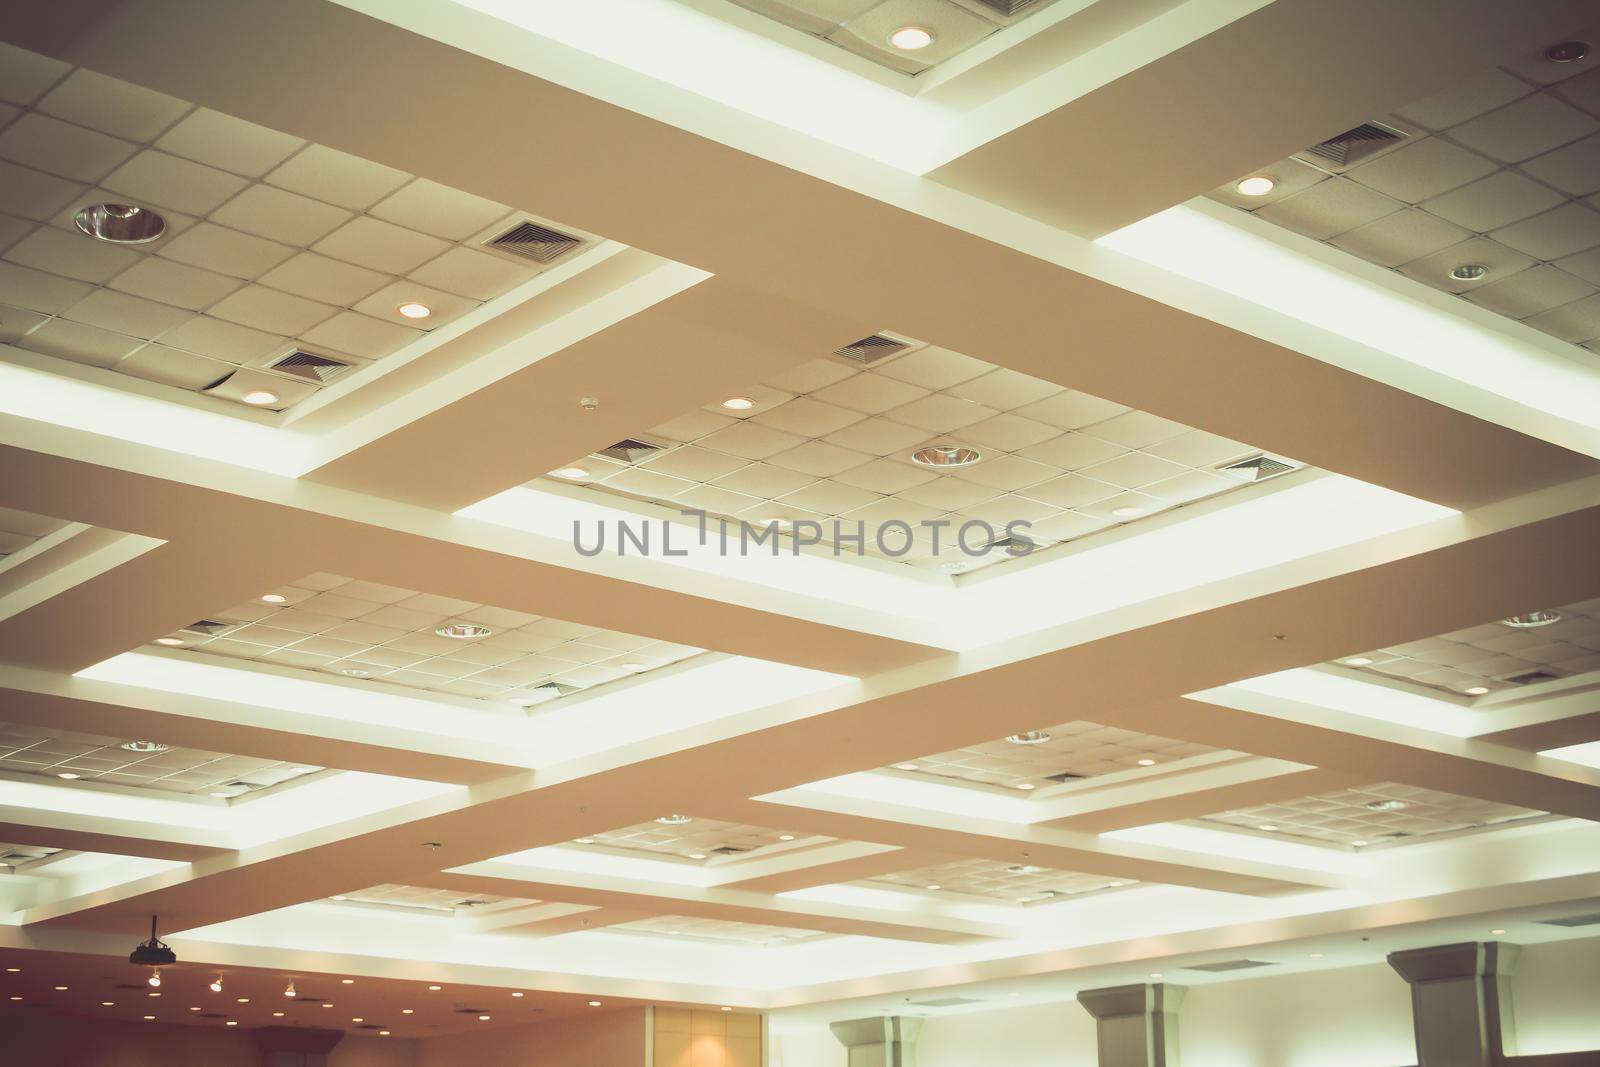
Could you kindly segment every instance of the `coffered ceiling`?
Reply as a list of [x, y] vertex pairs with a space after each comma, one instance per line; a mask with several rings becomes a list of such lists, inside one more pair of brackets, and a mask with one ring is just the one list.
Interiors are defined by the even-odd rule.
[[[1126, 2], [792, 4], [660, 0], [568, 10], [474, 2], [59, 0], [0, 20], [0, 553], [0, 839], [0, 950], [7, 998], [98, 1012], [154, 913], [181, 961], [173, 980], [198, 996], [215, 974], [260, 991], [224, 1011], [170, 1010], [192, 1025], [265, 1025], [289, 980], [309, 999], [278, 1008], [295, 1025], [348, 1003], [347, 1028], [477, 1027], [621, 1002], [852, 1012], [877, 1004], [1124, 983], [1231, 951], [1271, 955], [1310, 937], [1393, 945], [1463, 921], [1529, 938], [1571, 935], [1535, 921], [1592, 908], [1600, 837], [1599, 372], [1580, 324], [1600, 278], [1589, 279], [1592, 6], [1575, 0], [1348, 0], [1211, 6]], [[103, 202], [154, 209], [169, 229], [151, 244], [117, 245], [78, 231], [76, 211]], [[1348, 168], [1301, 163], [1303, 149], [1372, 120], [1407, 136]], [[835, 47], [892, 22], [936, 31], [915, 64]], [[576, 240], [546, 264], [482, 247], [522, 218]], [[726, 551], [692, 512], [778, 530], [759, 552]], [[292, 346], [352, 363], [324, 384], [267, 366]], [[249, 375], [281, 414], [200, 393], [222, 374]], [[1457, 290], [1440, 279], [1469, 250], [1491, 273]], [[1256, 201], [1228, 190], [1262, 173], [1278, 184]], [[622, 552], [616, 523], [663, 532]], [[1564, 65], [1538, 57], [1575, 41], [1589, 50]]]

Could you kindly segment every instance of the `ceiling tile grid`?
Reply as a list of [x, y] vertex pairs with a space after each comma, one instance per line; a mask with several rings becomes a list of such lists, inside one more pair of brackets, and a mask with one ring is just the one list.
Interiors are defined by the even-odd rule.
[[621, 932], [677, 937], [713, 942], [731, 943], [749, 947], [777, 947], [833, 936], [819, 931], [707, 918], [668, 915], [652, 917], [614, 926], [609, 929]]
[[[920, 567], [959, 570], [1012, 558], [1002, 547], [981, 551], [1019, 520], [1017, 532], [1041, 547], [1063, 542], [1241, 488], [1243, 476], [1222, 473], [1220, 467], [1261, 453], [1250, 446], [940, 348], [926, 346], [862, 369], [834, 359], [813, 359], [742, 395], [752, 406], [735, 411], [714, 403], [653, 428], [643, 437], [663, 447], [629, 463], [596, 454], [576, 462], [555, 479], [682, 510], [697, 510], [750, 523], [819, 521], [826, 544], [832, 543], [834, 521], [848, 537], [863, 522], [866, 553]], [[923, 446], [955, 444], [979, 451], [976, 464], [942, 472], [913, 462], [912, 453]], [[897, 527], [876, 531], [894, 519], [911, 526], [909, 537]], [[936, 534], [921, 522], [947, 523]], [[857, 551], [841, 539], [844, 554]]]
[[[812, 35], [890, 69], [913, 76], [968, 49], [999, 30], [1048, 7], [1055, 0], [733, 0], [741, 6]], [[897, 48], [890, 40], [892, 34], [906, 26], [927, 30], [930, 38], [924, 46], [912, 49]]]
[[[574, 843], [582, 845], [712, 863], [795, 842], [800, 835], [767, 828], [695, 818], [687, 823], [672, 825], [654, 821], [597, 834]], [[814, 844], [832, 839], [807, 837], [806, 844]]]
[[158, 752], [135, 752], [122, 747], [135, 741], [0, 722], [0, 770], [161, 791], [228, 799], [317, 772], [320, 768], [287, 762], [174, 747]]
[[858, 884], [876, 888], [890, 887], [923, 892], [965, 895], [1018, 905], [1042, 904], [1064, 897], [1127, 887], [1135, 883], [1100, 876], [983, 859], [969, 859], [880, 876]]
[[0, 506], [0, 559], [23, 550], [37, 541], [67, 526], [65, 521]]
[[1244, 828], [1269, 836], [1334, 846], [1359, 848], [1376, 845], [1390, 845], [1441, 834], [1501, 825], [1520, 820], [1542, 817], [1546, 813], [1393, 783], [1380, 783], [1369, 786], [1217, 814], [1200, 819], [1199, 823]]
[[465, 910], [510, 902], [517, 905], [538, 903], [538, 901], [483, 894], [464, 894], [451, 890], [437, 890], [397, 884], [384, 884], [333, 897], [334, 902], [409, 908], [454, 914]]
[[[1493, 69], [1380, 119], [1407, 138], [1344, 170], [1300, 154], [1258, 171], [1278, 184], [1264, 196], [1246, 196], [1232, 183], [1210, 193], [1211, 198], [1316, 239], [1565, 340], [1600, 352], [1600, 69], [1591, 61], [1560, 64], [1541, 59], [1531, 67]], [[1485, 267], [1462, 278], [1451, 273], [1464, 265]]]
[[[525, 216], [509, 207], [79, 68], [62, 67], [54, 85], [0, 127], [0, 182], [8, 191], [0, 231], [0, 339], [24, 349], [196, 392], [243, 368], [250, 388], [275, 392], [279, 411], [313, 394], [334, 377], [272, 371], [270, 363], [301, 349], [359, 368], [389, 355], [539, 273], [547, 264], [482, 250], [480, 246]], [[110, 244], [78, 232], [73, 217], [81, 207], [120, 202], [155, 210], [167, 220], [166, 234], [148, 244]], [[397, 308], [415, 301], [432, 310], [424, 319], [407, 318]]]
[[[226, 609], [210, 620], [224, 625], [209, 634], [186, 629], [166, 636], [161, 642], [206, 654], [300, 668], [471, 698], [510, 701], [528, 707], [686, 659], [704, 650], [436, 595], [326, 574], [313, 574], [263, 596], [282, 598], [278, 603], [258, 599]], [[437, 631], [452, 624], [486, 629], [488, 633], [468, 638], [441, 637]]]
[[40, 860], [59, 854], [64, 850], [57, 848], [30, 845], [10, 844], [0, 843], [0, 865], [14, 871]]
[[1219, 751], [1203, 745], [1168, 739], [1084, 721], [1075, 721], [1041, 730], [1049, 738], [1033, 744], [1019, 744], [1003, 739], [895, 764], [890, 770], [995, 787], [1044, 792], [1060, 782], [1052, 776], [1070, 775], [1072, 780], [1166, 764]]
[[1458, 695], [1480, 696], [1491, 692], [1600, 670], [1600, 599], [1560, 607], [1558, 620], [1533, 627], [1516, 627], [1501, 620], [1419, 641], [1363, 653], [1336, 661], [1337, 665], [1388, 678], [1395, 678]]

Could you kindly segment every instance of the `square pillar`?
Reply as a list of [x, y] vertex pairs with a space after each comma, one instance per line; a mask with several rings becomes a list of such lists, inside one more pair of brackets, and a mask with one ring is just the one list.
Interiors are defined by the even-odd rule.
[[1521, 946], [1495, 942], [1469, 942], [1390, 953], [1388, 963], [1410, 985], [1419, 1067], [1499, 1067], [1516, 1052], [1510, 981]]
[[1077, 996], [1079, 1003], [1097, 1020], [1098, 1067], [1179, 1067], [1178, 1012], [1187, 988], [1163, 983], [1139, 984], [1082, 991]]
[[829, 1028], [848, 1050], [848, 1067], [915, 1067], [915, 1046], [923, 1020], [915, 1017], [888, 1016], [835, 1022]]

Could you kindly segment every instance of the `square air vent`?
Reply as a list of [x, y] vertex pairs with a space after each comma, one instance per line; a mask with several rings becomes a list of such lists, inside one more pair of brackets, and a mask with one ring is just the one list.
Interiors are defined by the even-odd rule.
[[748, 849], [724, 845], [712, 849], [711, 852], [721, 855], [736, 855], [744, 853], [748, 851]]
[[227, 632], [235, 628], [235, 624], [213, 620], [199, 620], [182, 628], [183, 632], [204, 636], [216, 636]]
[[1218, 468], [1219, 473], [1239, 481], [1258, 482], [1294, 470], [1295, 466], [1266, 455], [1260, 455], [1225, 465]]
[[1535, 921], [1540, 924], [1569, 928], [1581, 927], [1595, 925], [1600, 925], [1600, 912], [1590, 913]]
[[1403, 132], [1381, 123], [1369, 121], [1304, 150], [1302, 155], [1325, 167], [1341, 171], [1370, 158], [1398, 144], [1409, 136]]
[[1531, 671], [1505, 677], [1499, 680], [1516, 685], [1530, 685], [1552, 680], [1562, 676], [1545, 670], [1536, 669]]
[[529, 688], [529, 692], [543, 696], [564, 696], [583, 691], [583, 687], [561, 682], [547, 682]]
[[1081, 780], [1086, 776], [1070, 772], [1061, 772], [1059, 773], [1045, 776], [1045, 780], [1062, 783], [1079, 780]]
[[1247, 959], [1239, 959], [1191, 966], [1183, 969], [1214, 973], [1235, 971], [1270, 966], [1275, 964], [1265, 961], [1258, 961]]
[[295, 350], [269, 364], [269, 368], [283, 374], [319, 384], [327, 382], [351, 368], [352, 364], [319, 354], [302, 350]]
[[663, 445], [640, 439], [626, 439], [598, 451], [598, 455], [625, 463], [633, 464], [664, 449]]
[[834, 355], [861, 366], [871, 366], [913, 348], [913, 343], [881, 332], [858, 340], [835, 350]]
[[551, 263], [584, 243], [580, 238], [558, 231], [528, 220], [524, 220], [492, 239], [485, 242], [485, 246], [504, 253], [546, 264]]
[[1039, 0], [975, 0], [981, 5], [992, 10], [1005, 17], [1013, 17], [1023, 13], [1037, 4]]

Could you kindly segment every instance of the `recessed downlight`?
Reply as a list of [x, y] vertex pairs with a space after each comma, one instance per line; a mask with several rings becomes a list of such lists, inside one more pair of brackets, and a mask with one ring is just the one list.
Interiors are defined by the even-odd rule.
[[1276, 187], [1277, 181], [1268, 175], [1255, 175], [1243, 179], [1236, 183], [1236, 191], [1245, 196], [1258, 197], [1271, 192]]
[[571, 466], [558, 469], [551, 472], [552, 476], [570, 480], [582, 480], [586, 479], [590, 476], [588, 470], [584, 468], [575, 466]]
[[1495, 928], [1490, 931], [1491, 935], [1499, 936], [1507, 934], [1507, 930], [1503, 928]]
[[263, 595], [259, 598], [262, 602], [272, 604], [283, 604], [287, 602], [287, 597], [281, 594], [275, 593], [269, 593]]
[[1266, 823], [1257, 825], [1257, 830], [1265, 832], [1275, 832], [1280, 828], [1275, 824]]
[[105, 203], [85, 207], [74, 215], [74, 224], [79, 231], [95, 239], [116, 244], [145, 244], [159, 239], [166, 232], [166, 222], [162, 216], [148, 209], [132, 205]]
[[435, 633], [439, 636], [457, 640], [470, 640], [490, 636], [494, 631], [490, 628], [482, 625], [457, 622], [436, 627]]
[[1545, 57], [1555, 63], [1569, 63], [1581, 60], [1588, 55], [1590, 48], [1587, 42], [1571, 40], [1557, 43], [1550, 46], [1545, 50]]
[[688, 853], [688, 857], [692, 860], [704, 860], [707, 858], [707, 854], [699, 852]]
[[925, 888], [930, 891], [938, 891], [942, 889], [942, 885], [938, 884], [927, 884]]
[[778, 839], [783, 842], [787, 842], [795, 840], [795, 836], [791, 834], [781, 834]]
[[1029, 864], [1020, 864], [1010, 866], [1006, 869], [1009, 873], [1021, 875], [1037, 874], [1043, 872], [1045, 868]]
[[1051, 736], [1048, 732], [1036, 730], [1031, 730], [1007, 736], [1005, 740], [1009, 743], [1016, 745], [1027, 746], [1041, 744], [1051, 740]]
[[1391, 798], [1387, 798], [1369, 802], [1363, 805], [1366, 809], [1377, 811], [1396, 811], [1406, 809], [1409, 805], [1404, 801]]
[[182, 639], [171, 637], [162, 637], [155, 640], [155, 644], [171, 647], [182, 646], [186, 642]]
[[66, 780], [76, 780], [82, 777], [78, 774], [73, 772], [62, 772], [57, 774], [58, 778]]
[[929, 46], [935, 38], [933, 32], [926, 28], [912, 25], [907, 25], [894, 30], [889, 36], [888, 40], [892, 47], [902, 51], [917, 51]]
[[675, 826], [688, 824], [693, 821], [692, 817], [685, 815], [676, 813], [672, 813], [655, 818], [655, 821], [660, 824]]
[[1515, 628], [1527, 629], [1544, 627], [1560, 621], [1562, 617], [1561, 612], [1551, 609], [1546, 609], [1509, 617], [1501, 620], [1502, 624]]
[[1463, 691], [1466, 695], [1479, 696], [1484, 695], [1490, 692], [1489, 687], [1479, 685], [1465, 688]]
[[242, 398], [244, 403], [255, 406], [269, 406], [279, 402], [279, 395], [267, 390], [253, 390], [244, 394]]
[[432, 315], [432, 310], [428, 305], [413, 301], [399, 304], [396, 309], [397, 313], [403, 317], [415, 320], [424, 319]]
[[920, 448], [911, 455], [912, 461], [922, 466], [942, 468], [949, 468], [969, 466], [979, 461], [981, 454], [978, 450], [969, 447], [956, 445], [942, 445]]
[[602, 1007], [602, 1002], [598, 1000], [591, 1000], [588, 1002], [588, 1006], [593, 1007]]
[[1473, 281], [1482, 280], [1489, 272], [1489, 268], [1483, 263], [1463, 263], [1457, 265], [1450, 270], [1449, 277], [1454, 280], [1461, 281]]
[[343, 676], [355, 678], [366, 678], [371, 676], [371, 671], [365, 669], [355, 668], [346, 668], [339, 671]]
[[131, 752], [152, 754], [165, 752], [170, 750], [170, 746], [161, 743], [148, 740], [131, 740], [123, 743], [120, 747]]
[[1368, 657], [1359, 656], [1348, 658], [1342, 661], [1345, 665], [1353, 667], [1360, 667], [1369, 665], [1374, 661]]
[[1129, 505], [1131, 506], [1123, 506], [1112, 509], [1111, 514], [1114, 518], [1123, 519], [1130, 519], [1139, 517], [1147, 513], [1144, 507]]
[[1037, 788], [1034, 783], [1018, 783], [1015, 788], [1022, 791], [1031, 791]]
[[1155, 765], [1157, 761], [1151, 758], [1142, 758], [1136, 761], [1138, 766], [1147, 767]]
[[752, 398], [745, 396], [731, 396], [721, 401], [721, 406], [725, 409], [735, 411], [749, 411], [755, 406], [755, 402]]

